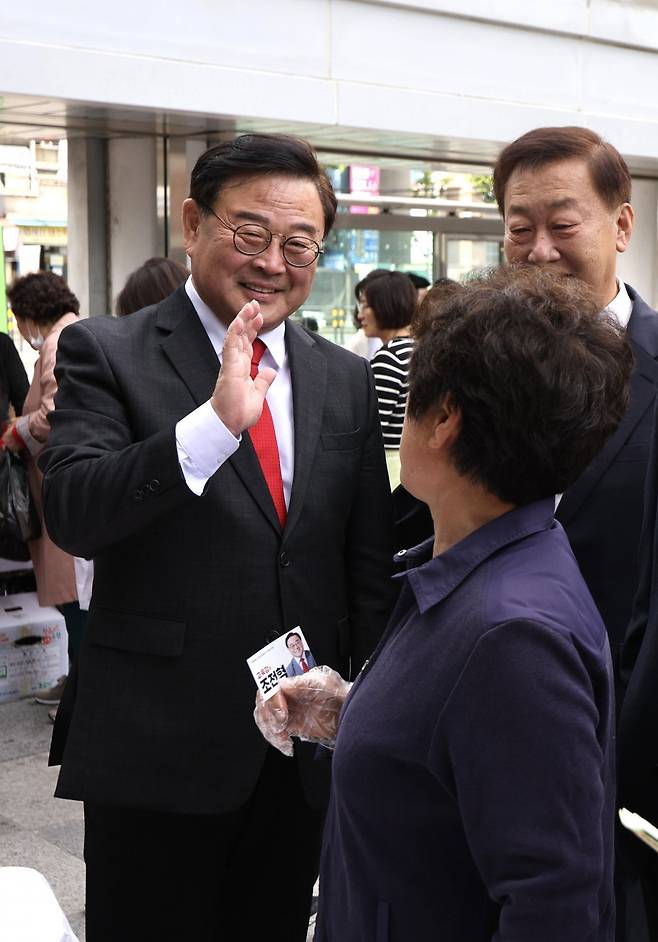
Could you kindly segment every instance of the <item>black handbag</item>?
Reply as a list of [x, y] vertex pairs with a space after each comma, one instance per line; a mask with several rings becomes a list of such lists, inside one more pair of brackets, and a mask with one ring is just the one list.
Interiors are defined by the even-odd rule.
[[40, 522], [30, 492], [26, 466], [23, 458], [7, 449], [0, 451], [0, 557], [18, 561], [27, 561], [30, 557], [27, 541], [37, 538], [41, 533]]

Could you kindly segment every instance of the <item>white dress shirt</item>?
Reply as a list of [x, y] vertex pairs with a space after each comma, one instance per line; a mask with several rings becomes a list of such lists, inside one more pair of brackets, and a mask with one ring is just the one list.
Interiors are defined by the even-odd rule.
[[[238, 448], [242, 438], [235, 438], [217, 415], [209, 400], [208, 401], [178, 422], [176, 426], [176, 440], [179, 463], [186, 482], [192, 492], [201, 496], [208, 480]], [[267, 347], [258, 366], [273, 367], [278, 373], [267, 395], [278, 446], [285, 502], [289, 506], [294, 470], [294, 426], [291, 379], [285, 343], [285, 323], [258, 335]], [[221, 363], [226, 328], [199, 296], [190, 275], [185, 285], [185, 289]]]
[[633, 303], [628, 293], [624, 282], [617, 278], [618, 292], [614, 299], [607, 305], [606, 310], [614, 315], [622, 328], [627, 329], [632, 311]]

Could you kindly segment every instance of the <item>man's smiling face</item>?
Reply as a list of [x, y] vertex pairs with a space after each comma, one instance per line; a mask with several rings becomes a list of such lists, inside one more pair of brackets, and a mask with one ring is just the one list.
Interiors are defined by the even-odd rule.
[[288, 649], [294, 657], [301, 658], [304, 653], [303, 643], [298, 635], [291, 635], [286, 642]]
[[504, 251], [508, 261], [542, 265], [580, 278], [593, 288], [603, 309], [616, 295], [616, 255], [627, 248], [633, 225], [633, 210], [627, 202], [612, 207], [605, 204], [594, 186], [587, 163], [577, 157], [548, 163], [535, 169], [520, 167], [511, 174], [505, 189], [505, 234]]
[[264, 319], [263, 332], [274, 328], [300, 307], [310, 293], [317, 262], [303, 268], [292, 267], [283, 259], [280, 237], [303, 236], [321, 244], [324, 232], [324, 216], [318, 191], [312, 180], [276, 175], [260, 175], [229, 182], [219, 193], [211, 208], [232, 228], [254, 222], [276, 233], [264, 253], [252, 256], [243, 255], [234, 247], [232, 231], [210, 213], [202, 214], [194, 200], [188, 198], [183, 205], [183, 221], [185, 248], [191, 259], [192, 278], [199, 295], [224, 324], [228, 325], [245, 303], [253, 299], [258, 300]]

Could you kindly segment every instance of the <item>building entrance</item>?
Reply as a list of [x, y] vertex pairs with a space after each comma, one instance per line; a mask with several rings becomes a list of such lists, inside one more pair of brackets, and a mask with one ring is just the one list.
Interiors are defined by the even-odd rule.
[[334, 228], [326, 240], [325, 251], [320, 259], [312, 293], [295, 318], [334, 342], [342, 344], [349, 340], [355, 329], [353, 317], [355, 307], [354, 286], [374, 268], [383, 268], [422, 275], [432, 282], [441, 276], [461, 280], [476, 271], [499, 264], [502, 260], [503, 224], [500, 218], [462, 218], [450, 215], [422, 218], [408, 213], [386, 212], [375, 214], [339, 212]]

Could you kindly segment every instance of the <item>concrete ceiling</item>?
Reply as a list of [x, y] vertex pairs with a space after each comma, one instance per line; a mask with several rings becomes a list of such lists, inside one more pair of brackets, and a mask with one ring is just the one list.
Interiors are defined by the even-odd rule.
[[382, 132], [364, 129], [179, 112], [158, 112], [133, 108], [98, 106], [87, 103], [10, 94], [0, 97], [0, 144], [23, 143], [32, 139], [51, 139], [83, 137], [170, 136], [213, 140], [249, 131], [292, 133], [306, 138], [319, 150], [325, 162], [356, 161], [376, 158], [379, 164], [393, 166], [428, 164], [437, 169], [447, 166], [453, 171], [462, 168], [469, 172], [488, 169], [495, 159], [498, 147], [494, 142], [458, 140], [427, 135]]

